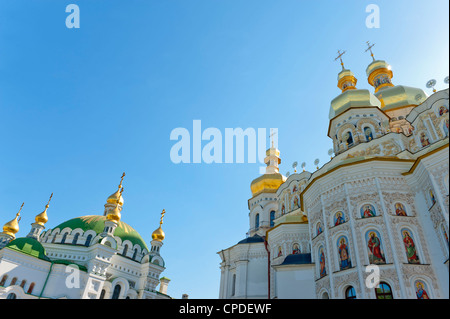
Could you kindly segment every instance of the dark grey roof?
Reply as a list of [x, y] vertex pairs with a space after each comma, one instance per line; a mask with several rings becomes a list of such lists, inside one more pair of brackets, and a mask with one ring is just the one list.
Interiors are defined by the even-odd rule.
[[311, 255], [310, 253], [307, 253], [303, 254], [291, 254], [286, 257], [281, 265], [300, 264], [311, 264]]
[[264, 238], [256, 234], [254, 236], [250, 237], [248, 237], [238, 242], [238, 244], [256, 243], [260, 242], [264, 242]]

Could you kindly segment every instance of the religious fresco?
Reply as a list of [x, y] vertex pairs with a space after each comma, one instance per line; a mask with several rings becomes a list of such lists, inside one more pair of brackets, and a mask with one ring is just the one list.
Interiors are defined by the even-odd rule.
[[449, 241], [448, 237], [444, 224], [442, 224], [441, 227], [442, 232], [445, 240], [447, 244], [448, 247], [449, 245]]
[[318, 235], [322, 233], [323, 231], [322, 226], [320, 222], [318, 222], [316, 226], [316, 235]]
[[299, 208], [300, 208], [300, 201], [298, 196], [294, 196], [293, 203], [294, 209]]
[[426, 284], [422, 281], [419, 280], [414, 283], [414, 284], [416, 291], [417, 300], [418, 299], [430, 299], [430, 298], [427, 292], [427, 288]]
[[285, 213], [285, 206], [283, 203], [281, 209], [281, 214], [284, 215]]
[[428, 138], [424, 132], [423, 131], [420, 135], [420, 139], [422, 147], [428, 146], [430, 143]]
[[361, 215], [362, 218], [375, 217], [376, 215], [376, 211], [372, 204], [365, 204], [361, 207], [360, 211]]
[[407, 254], [408, 263], [417, 264], [421, 263], [420, 262], [417, 252], [415, 242], [409, 229], [402, 229], [401, 232], [405, 248], [406, 256]]
[[430, 206], [433, 206], [436, 202], [435, 197], [432, 190], [430, 188], [429, 193], [431, 204]]
[[319, 247], [319, 257], [320, 273], [320, 277], [323, 277], [327, 275], [326, 269], [325, 262], [326, 261], [323, 247], [321, 247], [323, 246]]
[[282, 249], [280, 245], [278, 248], [278, 253], [277, 257], [283, 256], [282, 255]]
[[395, 203], [395, 211], [397, 216], [407, 216], [406, 210], [404, 205], [400, 203]]
[[368, 253], [369, 261], [372, 264], [385, 264], [386, 262], [382, 241], [381, 237], [378, 231], [374, 230], [371, 230], [366, 233], [366, 241], [368, 249]]
[[335, 214], [334, 219], [334, 224], [335, 226], [345, 223], [345, 216], [343, 212], [341, 211], [339, 211]]
[[353, 140], [351, 132], [346, 132], [343, 136], [343, 140], [347, 145], [351, 145], [353, 144]]
[[293, 245], [292, 254], [299, 254], [301, 253], [299, 244], [297, 243], [296, 243]]
[[342, 236], [338, 238], [337, 243], [338, 252], [339, 256], [339, 260], [340, 270], [344, 270], [352, 267], [350, 256], [348, 241], [346, 237]]
[[442, 105], [439, 109], [439, 116], [441, 116], [445, 114], [446, 113], [448, 113], [448, 111], [447, 107], [443, 106]]
[[297, 187], [295, 184], [292, 190], [292, 194], [293, 193], [297, 192]]
[[369, 141], [373, 139], [373, 136], [372, 131], [370, 127], [366, 127], [364, 130], [364, 133], [367, 141]]

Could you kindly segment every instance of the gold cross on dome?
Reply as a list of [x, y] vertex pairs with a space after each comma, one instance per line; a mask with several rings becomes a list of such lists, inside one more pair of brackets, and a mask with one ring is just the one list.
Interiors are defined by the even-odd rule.
[[373, 61], [375, 61], [374, 54], [373, 56], [372, 47], [376, 44], [370, 44], [370, 42], [369, 41], [365, 42], [367, 43], [368, 47], [365, 51], [365, 52], [370, 51], [371, 55], [373, 59]]
[[343, 71], [344, 69], [344, 64], [342, 58], [342, 57], [346, 52], [345, 50], [342, 52], [341, 53], [339, 49], [338, 51], [338, 55], [335, 59], [336, 62], [339, 58], [340, 60], [341, 64]]
[[163, 209], [161, 215], [160, 225], [164, 224], [163, 223], [163, 218], [165, 214], [165, 209]]
[[123, 180], [125, 176], [125, 172], [124, 171], [121, 177], [121, 180], [119, 186], [119, 191], [121, 189]]

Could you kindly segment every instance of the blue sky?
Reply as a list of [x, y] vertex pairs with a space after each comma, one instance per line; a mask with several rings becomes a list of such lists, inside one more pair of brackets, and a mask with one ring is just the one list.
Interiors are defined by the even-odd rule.
[[[344, 56], [345, 66], [353, 71], [358, 79], [357, 88], [370, 88], [364, 71], [372, 59], [366, 51], [366, 40], [376, 44], [373, 50], [376, 58], [386, 60], [392, 65], [395, 84], [425, 88], [425, 82], [434, 77], [437, 81], [436, 90], [447, 88], [442, 79], [448, 75], [449, 33], [448, 1], [394, 1], [208, 0], [120, 0], [26, 0], [0, 0], [0, 224], [13, 218], [21, 203], [25, 202], [18, 236], [26, 236], [36, 215], [43, 210], [50, 194], [54, 192], [47, 226], [51, 228], [70, 218], [90, 214], [102, 214], [106, 198], [116, 190], [122, 172], [126, 172], [122, 220], [133, 226], [149, 244], [152, 232], [158, 227], [161, 210], [166, 209], [163, 228], [167, 236], [162, 251], [167, 268], [163, 275], [172, 280], [167, 291], [177, 299], [185, 292], [192, 298], [218, 298], [220, 276], [218, 251], [233, 245], [244, 238], [249, 227], [247, 201], [251, 197], [250, 182], [259, 175], [260, 164], [174, 164], [170, 159], [170, 131], [181, 126], [192, 132], [193, 119], [201, 119], [203, 128], [214, 127], [224, 132], [225, 128], [278, 128], [278, 141], [282, 159], [281, 172], [292, 171], [291, 164], [295, 161], [307, 163], [306, 169], [314, 170], [313, 161], [318, 157], [323, 165], [328, 159], [327, 151], [333, 145], [327, 134], [330, 101], [339, 93], [336, 78], [341, 66], [334, 60], [338, 49], [348, 51]], [[73, 2], [80, 7], [80, 29], [67, 29], [65, 7]], [[380, 7], [380, 29], [366, 28], [366, 6], [373, 3]]]

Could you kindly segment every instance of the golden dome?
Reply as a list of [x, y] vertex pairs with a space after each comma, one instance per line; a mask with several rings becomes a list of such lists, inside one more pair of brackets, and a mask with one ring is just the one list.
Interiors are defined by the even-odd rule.
[[273, 173], [271, 174], [265, 174], [259, 177], [252, 181], [251, 186], [252, 195], [255, 196], [261, 193], [275, 193], [281, 185], [286, 181], [286, 177], [279, 173]]
[[112, 221], [118, 223], [119, 223], [120, 219], [121, 219], [121, 215], [120, 210], [118, 205], [117, 205], [107, 213], [106, 218], [107, 220]]
[[158, 229], [155, 230], [152, 234], [152, 239], [158, 241], [162, 242], [165, 238], [165, 234], [160, 225]]
[[368, 77], [368, 82], [371, 86], [375, 87], [375, 92], [378, 92], [380, 89], [394, 86], [391, 81], [393, 77], [393, 73], [390, 65], [386, 61], [380, 60], [375, 60], [371, 63], [370, 63], [366, 70], [366, 73]]
[[20, 217], [19, 219], [20, 211], [23, 207], [23, 203], [19, 211], [14, 219], [6, 223], [3, 227], [3, 232], [6, 234], [11, 236], [15, 238], [15, 234], [19, 231], [19, 225]]
[[357, 80], [353, 72], [347, 69], [343, 69], [338, 75], [338, 82], [337, 86], [344, 92], [348, 90], [355, 89], [356, 89], [356, 86]]
[[428, 96], [422, 89], [418, 88], [409, 87], [401, 85], [395, 85], [397, 86], [388, 87], [384, 88], [376, 93], [375, 94], [376, 97], [383, 102], [381, 108], [383, 111], [387, 111], [399, 108], [411, 106], [416, 106], [420, 104], [425, 101]]
[[123, 206], [124, 202], [123, 198], [121, 194], [121, 189], [119, 188], [116, 192], [108, 197], [107, 202], [107, 203], [115, 205], [120, 204], [118, 205]]
[[44, 211], [36, 216], [35, 218], [35, 222], [40, 225], [43, 226], [48, 222], [47, 210], [49, 207], [49, 205], [46, 205], [46, 207]]
[[35, 218], [35, 222], [40, 225], [43, 226], [48, 222], [47, 210], [49, 207], [49, 205], [53, 195], [53, 193], [52, 193], [46, 206], [44, 211], [36, 216]]
[[332, 100], [330, 109], [329, 118], [331, 119], [340, 114], [344, 111], [350, 108], [355, 107], [368, 107], [372, 106], [381, 107], [381, 103], [378, 98], [368, 90], [364, 89], [352, 89], [342, 93]]

